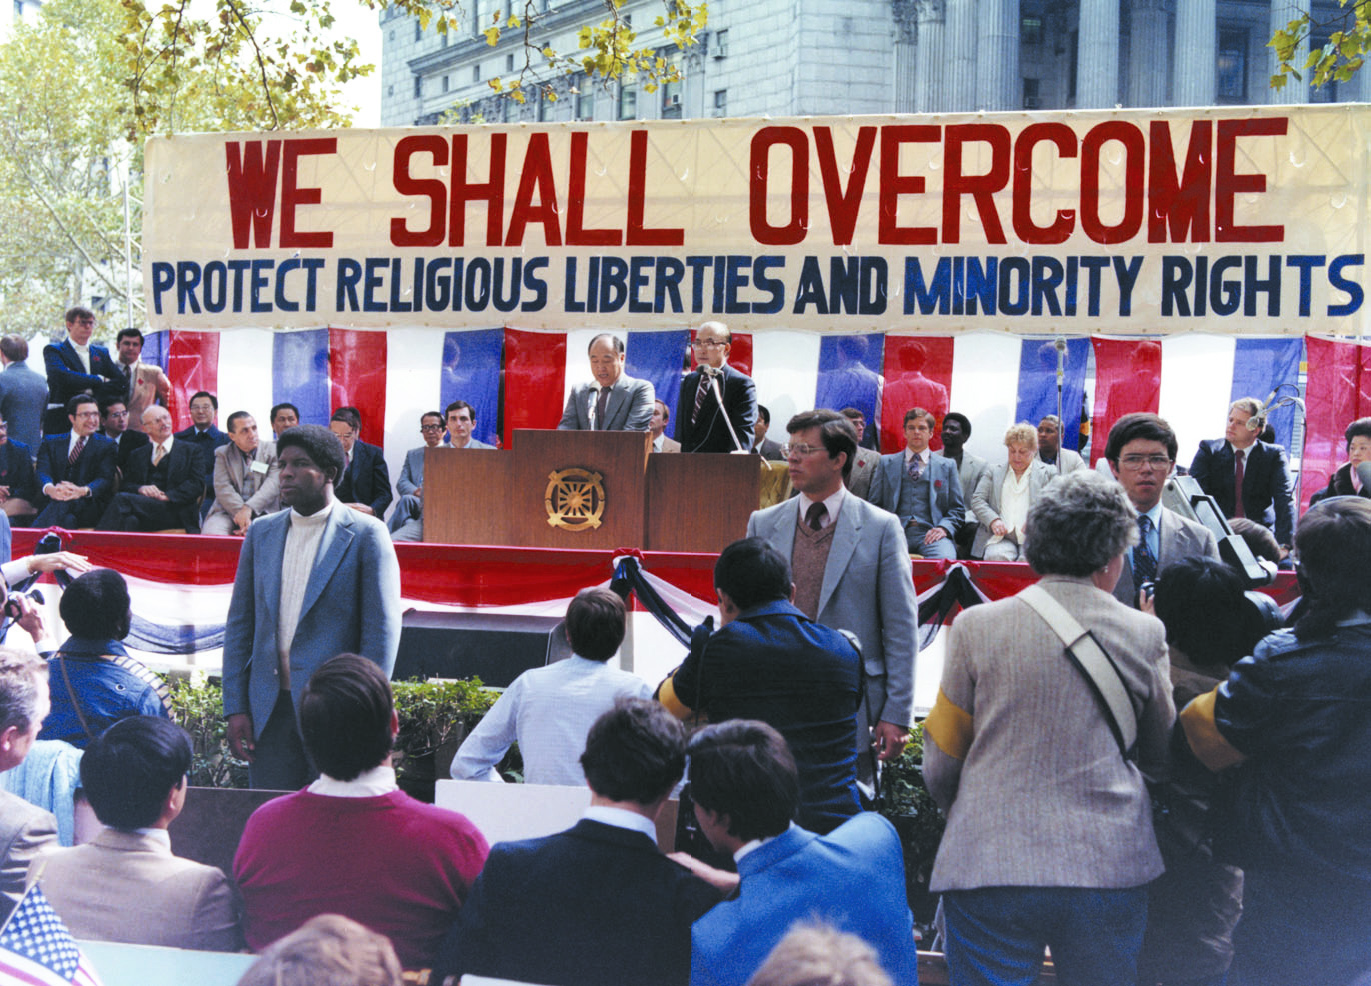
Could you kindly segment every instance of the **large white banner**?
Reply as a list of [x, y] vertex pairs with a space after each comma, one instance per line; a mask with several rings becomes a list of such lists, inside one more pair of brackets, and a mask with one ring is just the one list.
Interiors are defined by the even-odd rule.
[[736, 332], [782, 328], [829, 332], [999, 330], [1040, 334], [1218, 332], [1363, 334], [1365, 315], [1369, 106], [1340, 106], [1181, 110], [497, 126], [157, 137], [147, 145], [143, 266], [153, 328], [468, 326], [668, 328], [720, 317]]

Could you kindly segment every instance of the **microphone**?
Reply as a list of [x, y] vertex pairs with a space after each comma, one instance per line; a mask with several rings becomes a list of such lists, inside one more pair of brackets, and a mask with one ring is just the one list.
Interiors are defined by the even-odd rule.
[[599, 392], [601, 388], [597, 385], [593, 385], [587, 390], [588, 398], [588, 417], [590, 424], [590, 430], [598, 430], [598, 424], [596, 412]]
[[1057, 336], [1054, 340], [1053, 345], [1057, 355], [1056, 380], [1057, 385], [1060, 391], [1063, 385], [1064, 375], [1064, 366], [1067, 349], [1067, 344], [1064, 336]]
[[1246, 423], [1246, 426], [1249, 431], [1258, 431], [1262, 429], [1264, 419], [1275, 401], [1280, 390], [1279, 386], [1271, 392], [1263, 403], [1257, 414], [1249, 418]]

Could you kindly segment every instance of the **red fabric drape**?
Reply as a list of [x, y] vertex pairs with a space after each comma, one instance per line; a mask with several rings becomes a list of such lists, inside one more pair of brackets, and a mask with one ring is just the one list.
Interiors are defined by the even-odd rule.
[[357, 407], [362, 417], [361, 440], [374, 445], [382, 445], [384, 440], [386, 392], [387, 333], [329, 328], [330, 412], [347, 405]]
[[506, 328], [503, 398], [503, 425], [500, 430], [506, 448], [511, 443], [514, 430], [522, 428], [555, 428], [563, 411], [566, 358], [566, 335], [561, 333], [545, 333]]
[[1159, 342], [1152, 340], [1129, 340], [1094, 337], [1092, 341], [1096, 364], [1095, 400], [1092, 421], [1091, 466], [1103, 455], [1109, 432], [1115, 422], [1125, 414], [1136, 412], [1157, 412], [1159, 405], [1162, 350]]
[[219, 344], [219, 332], [195, 332], [175, 330], [170, 333], [168, 356], [167, 375], [172, 384], [170, 407], [174, 428], [180, 430], [191, 426], [189, 407], [191, 395], [202, 390], [218, 395], [217, 379]]
[[1325, 487], [1329, 478], [1338, 466], [1347, 461], [1344, 429], [1355, 418], [1371, 415], [1371, 345], [1310, 337], [1306, 338], [1308, 374], [1306, 389], [1307, 418], [1300, 493], [1302, 509], [1307, 509], [1310, 496]]
[[[903, 429], [904, 414], [916, 407], [922, 407], [936, 415], [939, 425], [949, 409], [949, 393], [951, 385], [954, 343], [952, 337], [920, 337], [887, 335], [885, 339], [883, 370], [886, 383], [882, 395], [880, 450], [889, 454], [906, 446]], [[931, 447], [941, 449], [941, 441], [936, 429]]]

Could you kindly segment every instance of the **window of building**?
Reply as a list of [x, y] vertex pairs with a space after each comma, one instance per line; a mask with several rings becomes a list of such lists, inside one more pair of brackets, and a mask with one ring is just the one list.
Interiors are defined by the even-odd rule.
[[712, 116], [721, 118], [727, 115], [727, 90], [716, 90], [713, 95], [713, 99]]
[[479, 63], [473, 65], [473, 81], [477, 82], [481, 81], [481, 67]]
[[1067, 99], [1074, 102], [1077, 92], [1078, 54], [1079, 35], [1077, 31], [1070, 31], [1068, 38], [1068, 63], [1069, 69]]
[[1041, 108], [1040, 80], [1033, 78], [1023, 78], [1023, 96], [1022, 107], [1027, 110], [1033, 110]]
[[447, 74], [442, 77], [442, 92], [445, 93], [449, 92], [450, 86], [450, 78]]
[[506, 72], [513, 72], [515, 65], [515, 61], [513, 52], [506, 55]]
[[414, 98], [422, 98], [423, 94], [423, 78], [417, 74], [414, 79]]
[[[674, 81], [666, 81], [660, 86], [661, 100], [661, 109], [660, 118], [665, 119], [681, 119], [683, 115], [683, 80], [678, 78]], [[668, 64], [668, 71], [673, 71], [679, 74], [681, 69], [681, 56], [679, 50], [672, 50], [663, 54]]]
[[[1287, 87], [1309, 85], [1308, 94], [1310, 103], [1337, 103], [1345, 98], [1355, 100], [1356, 87], [1360, 74], [1354, 77], [1352, 82], [1346, 84], [1347, 88], [1344, 92], [1352, 95], [1340, 95], [1340, 83], [1335, 80], [1331, 80], [1323, 86], [1316, 87], [1308, 83], [1312, 78], [1312, 69], [1307, 72], [1301, 71], [1305, 81], [1297, 82], [1293, 78], [1287, 81]], [[1318, 51], [1328, 44], [1328, 37], [1313, 37], [1310, 41], [1310, 52]]]
[[539, 122], [548, 122], [552, 117], [553, 109], [555, 105], [548, 97], [550, 93], [546, 87], [539, 87], [538, 103], [537, 108], [537, 118]]
[[621, 83], [619, 91], [618, 120], [633, 120], [637, 118], [637, 84], [629, 85]]
[[728, 54], [728, 37], [729, 33], [727, 29], [723, 29], [715, 32], [715, 43], [713, 53], [714, 57], [718, 59], [726, 58]]
[[395, 88], [393, 84], [388, 85], [387, 96], [389, 97], [393, 97]]
[[574, 119], [579, 120], [593, 120], [595, 115], [594, 106], [595, 97], [592, 80], [586, 76], [582, 75], [577, 77], [575, 85], [575, 92]]
[[1043, 41], [1043, 19], [1039, 16], [1023, 16], [1021, 20], [1021, 42], [1025, 45], [1041, 45]]
[[1217, 95], [1220, 101], [1247, 102], [1247, 63], [1248, 31], [1242, 28], [1221, 28], [1218, 33], [1217, 60]]
[[423, 31], [422, 23], [416, 16], [414, 23], [414, 40], [417, 41], [421, 40]]
[[[393, 27], [389, 32], [389, 41], [394, 43], [395, 39], [395, 30]], [[17, 3], [20, 0], [16, 0]]]

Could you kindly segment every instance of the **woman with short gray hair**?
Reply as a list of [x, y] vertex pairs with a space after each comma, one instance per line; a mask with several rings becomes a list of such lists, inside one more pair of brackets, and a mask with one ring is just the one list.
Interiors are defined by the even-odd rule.
[[991, 561], [1023, 561], [1026, 541], [1026, 517], [1046, 487], [1056, 476], [1056, 472], [1037, 458], [1038, 438], [1036, 429], [1025, 421], [1007, 429], [1004, 439], [1008, 460], [985, 471], [970, 496], [970, 510], [979, 523], [971, 553], [973, 557]]
[[[925, 723], [924, 778], [948, 819], [930, 884], [943, 893], [949, 970], [958, 986], [1036, 980], [1046, 946], [1051, 948], [1059, 980], [1096, 986], [1133, 986], [1146, 919], [1147, 884], [1163, 872], [1142, 772], [1163, 762], [1174, 714], [1163, 625], [1155, 617], [1130, 609], [1110, 594], [1123, 568], [1123, 553], [1137, 537], [1134, 512], [1121, 487], [1095, 472], [1078, 471], [1052, 483], [1028, 512], [1027, 559], [1042, 579], [1016, 596], [967, 609], [952, 624], [937, 703]], [[1133, 749], [1126, 749], [1077, 656], [1091, 664], [1082, 637], [1104, 651], [1106, 671], [1127, 692], [1121, 734], [1137, 729]]]

